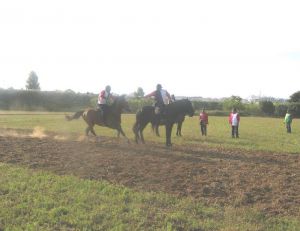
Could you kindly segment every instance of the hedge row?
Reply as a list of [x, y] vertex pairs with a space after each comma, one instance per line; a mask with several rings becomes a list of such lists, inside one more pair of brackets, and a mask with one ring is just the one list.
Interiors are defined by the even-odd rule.
[[[97, 95], [90, 93], [83, 94], [81, 93], [76, 93], [70, 90], [62, 92], [63, 91], [45, 91], [23, 90], [8, 90], [0, 89], [0, 110], [16, 110], [62, 111], [72, 111], [81, 110], [87, 107], [96, 107], [97, 101]], [[263, 108], [261, 103], [241, 103], [240, 114], [247, 116], [270, 116], [283, 117], [289, 108], [295, 117], [300, 117], [300, 103], [272, 103], [274, 107], [271, 111], [267, 112]], [[204, 108], [211, 113], [209, 114], [221, 116], [228, 115], [229, 111], [228, 105], [224, 102], [218, 101], [219, 102], [193, 101], [193, 105], [197, 114]], [[146, 105], [150, 105], [154, 102], [150, 99], [131, 98], [128, 100], [132, 112], [134, 113]]]

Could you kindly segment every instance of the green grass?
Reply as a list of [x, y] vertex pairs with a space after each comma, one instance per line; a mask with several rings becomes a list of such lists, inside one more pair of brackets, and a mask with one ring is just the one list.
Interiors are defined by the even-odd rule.
[[97, 181], [79, 179], [72, 176], [58, 176], [51, 173], [31, 170], [0, 163], [0, 229], [9, 230], [203, 230], [242, 231], [246, 230], [257, 231], [261, 230], [268, 231], [296, 231], [300, 229], [300, 221], [293, 217], [269, 218], [251, 208], [244, 209], [208, 207], [190, 198], [177, 198], [163, 193], [137, 192], [124, 187]]
[[184, 142], [203, 143], [206, 145], [215, 147], [243, 149], [257, 151], [261, 150], [266, 151], [290, 153], [300, 153], [300, 120], [294, 120], [292, 125], [293, 133], [291, 134], [287, 134], [283, 123], [283, 119], [252, 117], [242, 117], [239, 129], [240, 137], [239, 139], [231, 139], [231, 129], [228, 123], [227, 117], [210, 117], [210, 123], [208, 126], [208, 137], [200, 137], [199, 127], [197, 127], [197, 119], [193, 118], [187, 121], [184, 128]]
[[[235, 149], [241, 149], [257, 151], [261, 150], [266, 151], [290, 153], [300, 153], [300, 121], [296, 118], [292, 124], [292, 134], [287, 134], [283, 123], [283, 119], [252, 117], [242, 117], [240, 127], [240, 139], [232, 139], [230, 133], [230, 128], [227, 117], [209, 117], [208, 137], [201, 137], [197, 115], [192, 118], [186, 117], [182, 131], [183, 137], [176, 137], [175, 133], [176, 129], [176, 124], [173, 130], [172, 142], [176, 144], [201, 144], [210, 147], [217, 147]], [[81, 119], [69, 122], [65, 121], [63, 114], [41, 114], [23, 115], [19, 114], [11, 115], [0, 114], [0, 128], [33, 129], [38, 126], [43, 128], [47, 131], [51, 131], [61, 133], [71, 133], [79, 135], [84, 135], [84, 131], [86, 126], [85, 122]], [[130, 139], [133, 139], [132, 127], [134, 123], [135, 115], [122, 115], [122, 125], [125, 132]], [[151, 141], [164, 142], [164, 129], [162, 126], [160, 130], [162, 137], [155, 137], [148, 125], [145, 130], [144, 135], [146, 140]], [[116, 132], [111, 129], [95, 126], [96, 134], [116, 137]]]
[[[59, 176], [46, 172], [30, 170], [5, 164], [0, 164], [0, 229], [11, 230], [184, 230], [257, 231], [300, 231], [299, 217], [268, 217], [252, 208], [214, 207], [208, 207], [191, 198], [178, 198], [163, 193], [139, 192], [117, 185], [112, 185], [106, 182], [85, 180], [70, 176]], [[230, 135], [230, 128], [226, 117], [209, 117], [208, 136], [204, 137], [200, 136], [198, 117], [189, 118], [187, 116], [182, 129], [183, 137], [179, 138], [174, 135], [174, 130], [172, 139], [175, 144], [199, 144], [209, 147], [220, 147], [224, 149], [262, 150], [266, 151], [290, 153], [299, 153], [300, 147], [300, 120], [294, 120], [292, 125], [293, 133], [287, 134], [281, 119], [242, 117], [240, 128], [240, 139], [232, 139]], [[35, 113], [23, 116], [21, 111], [11, 115], [0, 112], [0, 128], [29, 129], [40, 127], [48, 131], [66, 134], [83, 135], [86, 125], [82, 119], [69, 122], [65, 121], [63, 114], [55, 113]], [[133, 139], [132, 128], [134, 121], [134, 115], [122, 115], [123, 127], [129, 138]], [[144, 132], [146, 140], [164, 143], [164, 130], [161, 126], [161, 138], [155, 137], [148, 126]], [[116, 132], [110, 129], [100, 127], [96, 127], [96, 131], [99, 135], [116, 136]]]

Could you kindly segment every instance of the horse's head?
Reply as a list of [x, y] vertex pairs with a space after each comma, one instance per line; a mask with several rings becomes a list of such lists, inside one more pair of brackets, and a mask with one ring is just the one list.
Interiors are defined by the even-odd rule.
[[191, 117], [193, 116], [195, 112], [192, 104], [190, 100], [186, 99], [181, 99], [167, 105], [166, 110], [171, 114], [175, 114], [179, 115], [180, 114], [185, 115], [189, 115]]
[[130, 109], [129, 104], [124, 95], [116, 97], [116, 99], [114, 101], [115, 107], [120, 110], [122, 111], [129, 112], [130, 112]]
[[191, 117], [195, 114], [195, 111], [192, 104], [190, 100], [186, 99], [184, 99], [185, 103], [185, 110], [187, 114]]

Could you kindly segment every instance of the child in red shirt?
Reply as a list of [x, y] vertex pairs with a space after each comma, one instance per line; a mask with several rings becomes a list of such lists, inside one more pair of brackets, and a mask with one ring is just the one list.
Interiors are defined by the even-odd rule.
[[207, 135], [207, 131], [208, 119], [208, 115], [205, 111], [205, 109], [203, 109], [199, 116], [200, 125], [201, 129], [202, 136]]

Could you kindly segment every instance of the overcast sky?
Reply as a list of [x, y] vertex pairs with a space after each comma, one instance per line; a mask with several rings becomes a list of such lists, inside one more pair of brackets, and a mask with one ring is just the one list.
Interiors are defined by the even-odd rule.
[[252, 95], [259, 95], [288, 98], [291, 94], [300, 89], [300, 0], [254, 0], [248, 1], [238, 0], [180, 1], [172, 0], [168, 1], [160, 0], [143, 1], [119, 0], [94, 1], [86, 0], [0, 0], [0, 88], [25, 88], [26, 80], [31, 70], [37, 73], [42, 90], [62, 90], [71, 89], [77, 92], [92, 92], [97, 93], [109, 83], [113, 92], [120, 94], [134, 92], [140, 86], [147, 93], [153, 90], [158, 82], [172, 94], [189, 96], [222, 97], [237, 95], [246, 98]]

